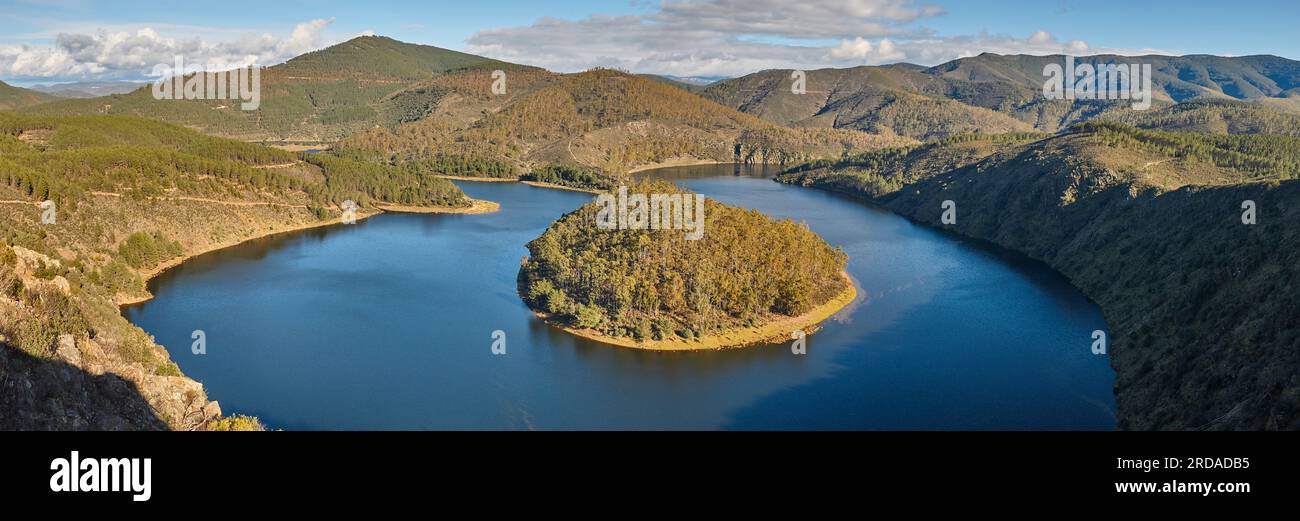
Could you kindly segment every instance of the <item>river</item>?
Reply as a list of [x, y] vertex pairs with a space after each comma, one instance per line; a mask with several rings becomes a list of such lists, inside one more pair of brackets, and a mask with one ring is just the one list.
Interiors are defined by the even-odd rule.
[[[1100, 310], [1062, 277], [1037, 262], [916, 225], [889, 212], [835, 194], [775, 183], [761, 170], [724, 165], [668, 168], [641, 174], [669, 179], [720, 201], [803, 222], [850, 256], [848, 271], [861, 287], [859, 301], [808, 338], [808, 354], [794, 355], [787, 344], [714, 352], [668, 353], [628, 350], [575, 338], [538, 321], [515, 294], [515, 279], [526, 245], [557, 218], [590, 200], [592, 195], [509, 183], [456, 182], [472, 197], [500, 202], [500, 212], [482, 215], [385, 214], [356, 223], [272, 236], [197, 257], [151, 281], [154, 300], [124, 309], [125, 315], [165, 344], [183, 371], [203, 384], [225, 412], [255, 415], [275, 429], [1114, 429], [1113, 372], [1106, 357], [1091, 353], [1092, 331], [1106, 329]], [[206, 355], [191, 354], [191, 334], [200, 329], [206, 335]], [[505, 332], [505, 355], [493, 354], [494, 331]]]

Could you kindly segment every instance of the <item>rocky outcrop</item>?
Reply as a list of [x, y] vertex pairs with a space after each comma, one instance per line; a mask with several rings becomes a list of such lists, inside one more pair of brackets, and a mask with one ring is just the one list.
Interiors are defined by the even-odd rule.
[[[38, 327], [47, 319], [37, 307], [56, 294], [67, 299], [69, 309], [78, 310], [90, 306], [83, 300], [94, 296], [74, 295], [70, 282], [62, 275], [44, 279], [37, 275], [41, 266], [54, 266], [60, 261], [21, 247], [13, 247], [16, 257], [12, 265], [0, 265], [0, 279], [19, 284], [13, 294], [0, 295], [0, 429], [23, 430], [195, 430], [222, 418], [219, 404], [208, 399], [202, 385], [192, 379], [158, 369], [172, 367], [165, 350], [151, 341], [136, 343], [134, 348], [148, 351], [150, 357], [132, 356], [127, 338], [112, 327], [130, 332], [131, 326], [121, 317], [113, 314], [104, 320], [122, 323], [92, 326], [79, 332], [45, 336]], [[19, 349], [19, 334], [29, 339]]]

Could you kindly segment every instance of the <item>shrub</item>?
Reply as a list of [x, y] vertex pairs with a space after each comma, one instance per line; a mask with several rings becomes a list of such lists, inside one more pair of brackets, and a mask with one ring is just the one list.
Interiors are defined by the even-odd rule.
[[206, 430], [213, 431], [262, 431], [266, 430], [265, 426], [256, 417], [240, 415], [231, 415], [207, 423]]
[[121, 260], [114, 259], [101, 270], [97, 276], [104, 288], [112, 294], [120, 293], [135, 294], [143, 289], [143, 280]]
[[575, 304], [574, 321], [575, 325], [582, 328], [595, 329], [603, 325], [604, 321], [604, 314], [600, 309], [594, 306], [581, 304]]
[[127, 264], [134, 268], [151, 268], [165, 261], [176, 257], [182, 254], [182, 248], [178, 242], [168, 240], [160, 233], [148, 234], [141, 232], [132, 233], [118, 248], [119, 254]]

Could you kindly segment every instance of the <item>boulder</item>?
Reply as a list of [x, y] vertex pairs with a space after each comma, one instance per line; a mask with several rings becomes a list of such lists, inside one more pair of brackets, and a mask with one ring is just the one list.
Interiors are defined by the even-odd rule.
[[73, 335], [68, 334], [58, 336], [55, 352], [56, 356], [63, 361], [73, 366], [80, 367], [82, 362], [81, 353], [78, 349]]

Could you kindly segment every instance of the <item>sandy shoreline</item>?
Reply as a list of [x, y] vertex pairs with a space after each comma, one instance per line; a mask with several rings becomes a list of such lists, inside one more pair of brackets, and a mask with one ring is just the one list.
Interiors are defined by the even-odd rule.
[[438, 175], [443, 179], [464, 181], [483, 182], [516, 182], [520, 180], [516, 178], [479, 177], [473, 176], [464, 176]]
[[676, 339], [672, 340], [648, 340], [639, 342], [629, 338], [608, 336], [592, 330], [571, 328], [553, 322], [547, 314], [534, 310], [534, 314], [550, 325], [573, 335], [598, 342], [625, 348], [655, 351], [691, 351], [733, 349], [747, 347], [759, 344], [791, 342], [794, 331], [801, 330], [810, 334], [823, 322], [855, 302], [858, 295], [857, 284], [846, 271], [841, 273], [848, 283], [847, 288], [837, 296], [798, 317], [789, 317], [765, 324], [703, 337], [693, 340]]
[[479, 177], [451, 176], [444, 175], [439, 177], [450, 180], [474, 182], [501, 183], [512, 183], [516, 182], [535, 187], [553, 189], [572, 191], [595, 194], [603, 193], [598, 190], [580, 188], [550, 183], [519, 179], [505, 178]]
[[500, 204], [492, 201], [480, 200], [466, 197], [471, 201], [471, 207], [427, 207], [381, 204], [375, 202], [374, 206], [385, 212], [400, 213], [441, 214], [481, 214], [492, 213], [500, 210]]
[[663, 168], [690, 166], [715, 165], [724, 164], [732, 164], [732, 162], [726, 161], [709, 160], [690, 158], [674, 158], [661, 162], [638, 166], [633, 168], [628, 171], [629, 174]]
[[593, 194], [599, 194], [604, 192], [598, 190], [573, 187], [550, 183], [534, 181], [522, 180], [521, 183], [531, 186], [542, 188], [554, 189], [572, 191]]

